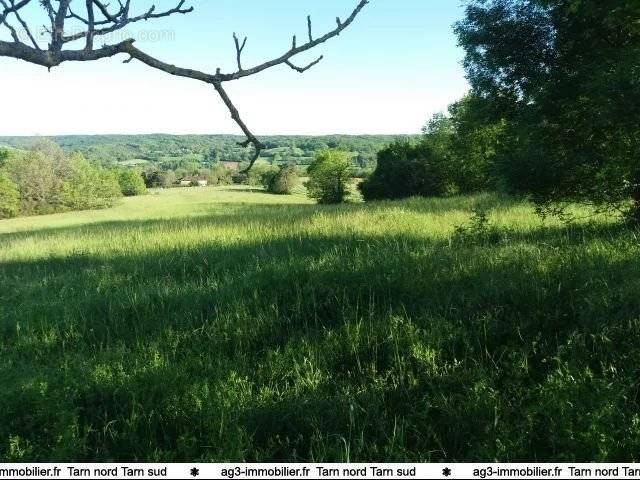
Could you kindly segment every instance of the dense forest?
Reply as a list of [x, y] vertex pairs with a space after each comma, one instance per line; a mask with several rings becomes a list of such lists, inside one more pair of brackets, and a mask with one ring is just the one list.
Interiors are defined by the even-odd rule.
[[[105, 167], [126, 166], [152, 166], [166, 170], [190, 169], [196, 166], [207, 168], [219, 162], [244, 162], [249, 160], [252, 154], [251, 150], [237, 145], [243, 139], [239, 136], [225, 135], [187, 135], [181, 136], [157, 134], [151, 135], [132, 135], [60, 136], [48, 137], [66, 152], [80, 152], [90, 161]], [[399, 139], [412, 139], [407, 135], [364, 135], [360, 136], [335, 135], [331, 136], [273, 136], [261, 138], [266, 147], [261, 156], [267, 162], [274, 164], [295, 164], [303, 167], [311, 163], [316, 152], [327, 148], [339, 148], [352, 152], [355, 165], [363, 169], [373, 169], [377, 152], [393, 141]], [[0, 144], [22, 149], [29, 149], [40, 137], [0, 137]]]

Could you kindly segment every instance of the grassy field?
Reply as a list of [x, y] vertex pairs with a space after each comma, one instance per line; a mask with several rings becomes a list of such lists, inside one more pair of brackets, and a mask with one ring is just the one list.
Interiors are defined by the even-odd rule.
[[[176, 189], [126, 201], [116, 209], [0, 221], [0, 459], [18, 461], [179, 461], [302, 460], [329, 461], [640, 460], [640, 245], [636, 232], [604, 218], [571, 226], [539, 219], [527, 204], [491, 196], [318, 207], [301, 196], [281, 197], [243, 189]], [[489, 225], [470, 219], [478, 207], [488, 212]]]

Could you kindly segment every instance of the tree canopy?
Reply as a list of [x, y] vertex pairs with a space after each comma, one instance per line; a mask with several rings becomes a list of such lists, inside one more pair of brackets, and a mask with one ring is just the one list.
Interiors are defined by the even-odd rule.
[[455, 26], [460, 42], [466, 52], [465, 66], [475, 94], [490, 102], [494, 121], [506, 119], [509, 124], [511, 141], [505, 151], [507, 158], [505, 173], [512, 190], [530, 194], [543, 209], [554, 209], [566, 202], [577, 201], [590, 203], [605, 208], [621, 208], [631, 197], [634, 201], [633, 215], [640, 219], [640, 8], [640, 2], [630, 0], [471, 0], [466, 11], [466, 18]]
[[307, 171], [310, 178], [306, 185], [310, 197], [315, 199], [321, 204], [336, 204], [344, 202], [350, 196], [350, 184], [352, 177], [351, 172], [353, 167], [349, 153], [338, 149], [326, 150], [317, 153], [314, 161], [309, 167]]

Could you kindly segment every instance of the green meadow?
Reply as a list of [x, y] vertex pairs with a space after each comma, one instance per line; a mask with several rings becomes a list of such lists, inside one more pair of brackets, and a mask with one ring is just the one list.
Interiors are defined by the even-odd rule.
[[611, 218], [592, 217], [569, 225], [539, 218], [527, 203], [493, 195], [317, 206], [301, 195], [275, 196], [242, 187], [167, 190], [125, 200], [114, 209], [0, 220], [0, 459], [6, 461], [347, 461], [640, 461], [640, 246], [638, 232]]

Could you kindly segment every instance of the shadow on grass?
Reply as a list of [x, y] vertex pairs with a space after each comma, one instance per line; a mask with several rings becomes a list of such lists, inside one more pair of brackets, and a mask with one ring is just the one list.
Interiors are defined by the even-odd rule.
[[234, 187], [228, 186], [230, 187], [217, 187], [217, 191], [222, 191], [240, 193], [259, 193], [267, 195], [271, 194], [263, 188], [257, 187], [246, 187], [242, 188]]
[[[0, 233], [0, 242], [15, 240], [41, 235], [49, 235], [54, 236], [63, 234], [112, 232], [116, 234], [123, 230], [132, 229], [140, 230], [179, 225], [214, 225], [233, 226], [243, 224], [253, 224], [278, 223], [284, 220], [296, 222], [310, 219], [319, 214], [337, 215], [361, 212], [374, 213], [393, 212], [397, 209], [425, 215], [434, 214], [445, 214], [455, 211], [464, 211], [470, 214], [476, 208], [492, 211], [504, 211], [523, 203], [515, 198], [487, 194], [477, 196], [434, 199], [415, 198], [402, 201], [383, 201], [336, 205], [294, 204], [258, 204], [238, 202], [220, 203], [212, 203], [209, 213], [179, 219], [113, 220], [99, 221], [82, 225], [74, 225], [66, 227], [45, 227], [16, 232]], [[238, 191], [230, 187], [228, 191]], [[257, 188], [256, 192], [265, 193]]]
[[[0, 263], [0, 382], [6, 386], [0, 395], [0, 454], [7, 460], [123, 461], [268, 460], [368, 461], [535, 460], [542, 461], [637, 460], [640, 432], [633, 430], [633, 417], [639, 412], [637, 375], [640, 307], [640, 257], [633, 233], [615, 225], [579, 228], [546, 228], [527, 233], [510, 233], [509, 241], [499, 244], [459, 244], [405, 236], [297, 235], [232, 245], [209, 245], [131, 255], [89, 256]], [[175, 226], [175, 219], [105, 223], [74, 228], [4, 235], [5, 239], [80, 232], [117, 238], [132, 229], [151, 230]], [[241, 223], [264, 223], [265, 211], [275, 221], [304, 220], [317, 208], [258, 207], [245, 210]], [[179, 221], [182, 225], [238, 225], [237, 211]]]

